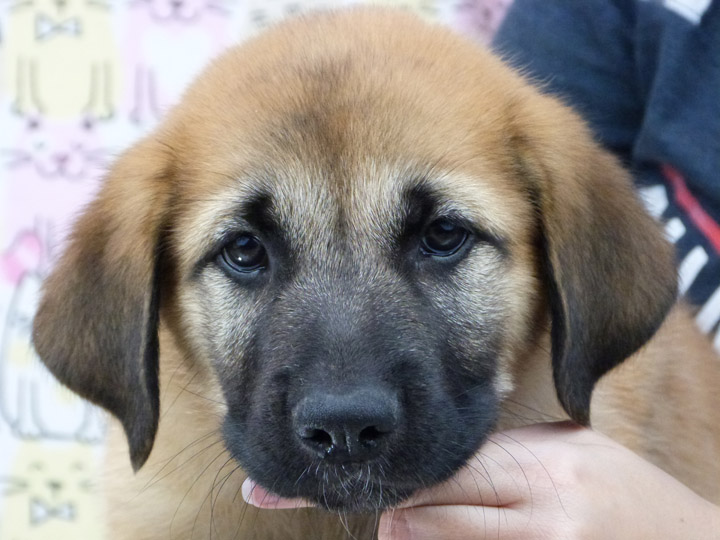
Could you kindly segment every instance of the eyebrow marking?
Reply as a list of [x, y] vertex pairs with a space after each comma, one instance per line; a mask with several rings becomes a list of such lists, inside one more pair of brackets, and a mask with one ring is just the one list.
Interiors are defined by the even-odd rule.
[[230, 211], [232, 218], [226, 220], [213, 233], [210, 245], [206, 250], [204, 255], [195, 263], [190, 274], [191, 279], [198, 278], [206, 266], [216, 259], [226, 244], [239, 234], [246, 233], [260, 237], [264, 243], [276, 244], [283, 249], [288, 245], [275, 213], [273, 199], [270, 193], [264, 190], [255, 190]]
[[241, 203], [237, 213], [256, 230], [269, 233], [276, 232], [279, 228], [273, 208], [273, 200], [271, 194], [265, 191], [257, 191], [247, 199]]
[[401, 234], [406, 235], [410, 230], [423, 225], [438, 207], [438, 197], [423, 179], [416, 179], [413, 185], [409, 186], [405, 191], [402, 198], [403, 210], [401, 217]]
[[509, 256], [509, 251], [507, 241], [499, 235], [478, 223], [476, 219], [471, 218], [468, 212], [463, 210], [461, 205], [449, 200], [441, 193], [432, 187], [425, 178], [418, 178], [411, 182], [402, 195], [402, 211], [398, 229], [399, 233], [396, 239], [397, 245], [403, 246], [414, 236], [421, 234], [423, 228], [436, 219], [448, 219], [469, 230], [474, 237], [476, 241], [492, 245], [504, 256]]

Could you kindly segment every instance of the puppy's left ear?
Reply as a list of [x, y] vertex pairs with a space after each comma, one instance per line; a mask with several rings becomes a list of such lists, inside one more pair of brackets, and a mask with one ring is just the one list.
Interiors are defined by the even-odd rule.
[[44, 284], [43, 295], [34, 322], [33, 341], [40, 358], [57, 378], [75, 392], [108, 410], [121, 421], [129, 442], [132, 465], [136, 470], [145, 462], [152, 448], [159, 417], [158, 366], [159, 250], [161, 233], [168, 206], [170, 183], [167, 150], [149, 138], [121, 156], [108, 175], [100, 192], [76, 223], [65, 252]]
[[653, 336], [676, 299], [677, 282], [673, 248], [664, 238], [658, 224], [647, 214], [634, 193], [630, 177], [613, 156], [601, 149], [593, 140], [584, 124], [574, 113], [550, 98], [535, 96], [526, 103], [526, 114], [515, 117], [524, 119], [517, 145], [523, 169], [532, 185], [542, 231], [542, 247], [552, 324], [551, 330], [553, 374], [559, 400], [572, 419], [581, 424], [589, 424], [591, 394], [595, 384], [601, 376], [635, 352]]

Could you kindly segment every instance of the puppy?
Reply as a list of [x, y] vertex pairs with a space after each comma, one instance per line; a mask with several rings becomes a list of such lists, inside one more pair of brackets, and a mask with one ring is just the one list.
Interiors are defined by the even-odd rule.
[[[378, 511], [394, 506], [420, 488], [445, 480], [463, 466], [493, 430], [549, 419], [569, 418], [598, 428], [653, 461], [709, 499], [720, 502], [720, 428], [713, 417], [720, 408], [720, 366], [682, 308], [675, 309], [676, 279], [672, 250], [634, 196], [629, 177], [616, 160], [596, 145], [579, 117], [557, 101], [540, 93], [493, 56], [443, 28], [430, 26], [405, 13], [360, 9], [287, 21], [213, 62], [159, 129], [119, 158], [97, 197], [78, 222], [63, 258], [47, 281], [34, 328], [35, 345], [44, 362], [67, 386], [113, 413], [125, 433], [135, 477], [127, 464], [126, 444], [118, 428], [111, 436], [107, 485], [111, 537], [124, 539], [193, 538], [321, 538], [370, 537]], [[245, 474], [276, 495], [305, 498], [330, 511], [266, 512], [244, 507], [238, 492]], [[349, 522], [332, 513], [361, 515]]]

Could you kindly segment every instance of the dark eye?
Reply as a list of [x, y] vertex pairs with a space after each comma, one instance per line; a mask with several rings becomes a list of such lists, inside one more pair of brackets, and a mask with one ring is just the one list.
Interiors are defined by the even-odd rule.
[[437, 257], [447, 257], [456, 253], [465, 243], [468, 237], [468, 231], [465, 229], [445, 219], [440, 219], [431, 223], [425, 230], [422, 240], [421, 248], [424, 254]]
[[261, 242], [255, 237], [248, 234], [241, 234], [228, 243], [223, 250], [221, 256], [224, 261], [232, 270], [244, 273], [248, 273], [265, 268], [267, 265], [267, 254], [265, 249]]

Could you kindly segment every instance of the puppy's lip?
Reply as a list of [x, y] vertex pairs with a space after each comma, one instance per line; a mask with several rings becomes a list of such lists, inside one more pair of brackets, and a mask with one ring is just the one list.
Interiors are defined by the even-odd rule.
[[315, 502], [301, 498], [286, 498], [272, 493], [249, 478], [247, 478], [242, 485], [242, 496], [246, 503], [261, 509], [292, 509], [313, 507], [320, 508], [330, 511], [355, 512], [375, 512], [395, 506], [405, 500], [409, 494], [398, 494], [389, 501], [383, 501], [381, 506], [374, 504], [370, 499], [362, 498], [354, 500], [347, 500], [343, 497], [337, 498], [323, 497]]

